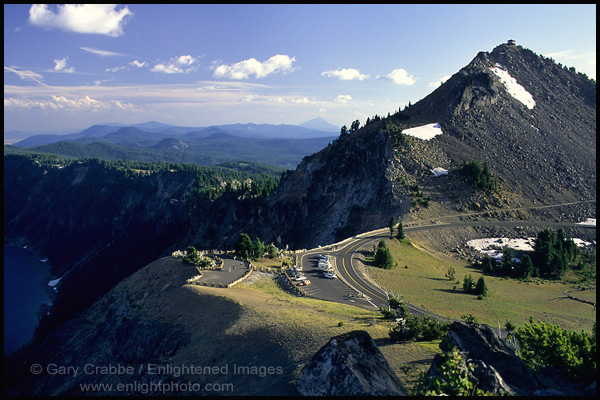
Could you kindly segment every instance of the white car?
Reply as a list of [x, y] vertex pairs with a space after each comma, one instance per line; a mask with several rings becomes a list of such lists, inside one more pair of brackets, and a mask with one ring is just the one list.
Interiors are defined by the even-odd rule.
[[293, 278], [296, 281], [301, 281], [306, 279], [307, 278], [303, 275], [300, 275]]
[[328, 272], [324, 274], [325, 277], [331, 279], [336, 279], [337, 277], [335, 273], [333, 272]]

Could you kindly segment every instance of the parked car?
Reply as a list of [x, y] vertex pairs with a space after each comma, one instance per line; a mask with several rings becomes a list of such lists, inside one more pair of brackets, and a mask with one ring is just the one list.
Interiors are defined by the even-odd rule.
[[332, 272], [329, 272], [324, 274], [325, 277], [331, 279], [335, 279], [337, 278], [336, 274]]
[[319, 264], [318, 269], [322, 271], [324, 271], [332, 268], [331, 264], [327, 263], [328, 264]]
[[299, 275], [293, 278], [296, 281], [301, 281], [306, 279], [307, 278], [303, 275]]
[[298, 285], [301, 286], [310, 285], [311, 283], [311, 281], [307, 279], [305, 279], [303, 280], [298, 282]]

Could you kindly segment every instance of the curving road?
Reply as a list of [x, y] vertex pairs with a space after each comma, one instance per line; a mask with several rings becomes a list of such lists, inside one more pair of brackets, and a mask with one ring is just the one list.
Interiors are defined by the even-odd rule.
[[317, 267], [318, 263], [317, 254], [328, 254], [332, 256], [332, 264], [335, 269], [339, 270], [339, 266], [340, 258], [333, 252], [324, 248], [310, 250], [299, 255], [299, 263], [302, 267], [304, 275], [311, 281], [311, 285], [305, 286], [303, 288], [307, 295], [313, 297], [325, 300], [348, 304], [371, 310], [375, 310], [374, 306], [368, 302], [368, 300], [346, 283], [344, 278], [331, 279], [325, 278], [322, 272]]
[[[353, 267], [353, 258], [356, 251], [371, 242], [378, 241], [389, 237], [389, 228], [384, 228], [355, 236], [339, 243], [305, 252], [299, 258], [299, 263], [313, 284], [305, 288], [308, 296], [350, 304], [372, 310], [377, 310], [381, 307], [388, 308], [388, 293], [383, 289], [373, 284]], [[549, 227], [572, 227], [586, 229], [596, 229], [595, 225], [586, 225], [571, 223], [532, 221], [470, 221], [468, 222], [436, 223], [404, 227], [405, 232], [441, 229], [469, 226], [491, 226], [514, 227], [520, 226]], [[337, 272], [339, 279], [331, 280], [323, 277], [321, 273], [317, 268], [317, 254], [328, 254], [334, 257], [334, 268]], [[406, 304], [413, 314], [422, 315], [429, 312], [412, 305]]]

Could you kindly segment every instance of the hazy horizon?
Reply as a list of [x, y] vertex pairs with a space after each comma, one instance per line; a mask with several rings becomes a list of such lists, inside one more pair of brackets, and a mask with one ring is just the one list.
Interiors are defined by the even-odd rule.
[[468, 63], [481, 51], [489, 51], [510, 39], [523, 46], [595, 78], [596, 5], [434, 5], [138, 5], [38, 5], [4, 4], [4, 132], [15, 130], [31, 133], [69, 133], [97, 124], [116, 121], [127, 124], [155, 121], [181, 126], [204, 126], [242, 123], [299, 125], [318, 116], [339, 127], [375, 115], [386, 115], [423, 98]]

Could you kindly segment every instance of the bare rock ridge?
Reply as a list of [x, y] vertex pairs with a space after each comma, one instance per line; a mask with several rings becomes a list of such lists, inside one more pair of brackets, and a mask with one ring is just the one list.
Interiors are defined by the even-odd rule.
[[368, 333], [364, 331], [353, 331], [332, 338], [329, 342], [320, 349], [300, 373], [297, 384], [299, 392], [306, 396], [333, 396], [356, 395], [406, 395], [406, 391], [375, 343]]

